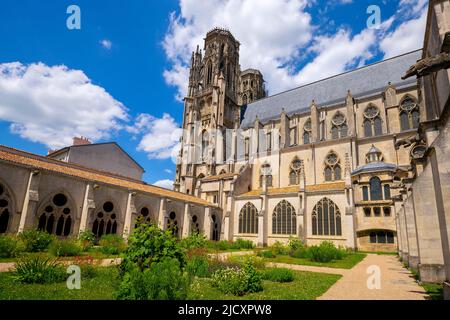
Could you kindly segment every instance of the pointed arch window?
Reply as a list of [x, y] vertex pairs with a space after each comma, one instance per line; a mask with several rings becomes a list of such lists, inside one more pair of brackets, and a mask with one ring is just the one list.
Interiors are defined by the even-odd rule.
[[178, 237], [179, 232], [179, 228], [177, 216], [176, 212], [172, 211], [169, 215], [167, 221], [167, 229], [170, 230], [175, 237]]
[[407, 95], [400, 104], [400, 118], [401, 130], [403, 131], [418, 128], [420, 120], [420, 114], [419, 107], [415, 99]]
[[322, 198], [316, 205], [313, 210], [312, 217], [312, 235], [342, 235], [341, 220], [341, 214], [339, 209], [337, 205], [331, 200], [327, 198]]
[[112, 201], [106, 201], [101, 208], [102, 210], [97, 212], [94, 223], [93, 224], [92, 231], [97, 238], [100, 238], [104, 235], [112, 234], [116, 234], [118, 225], [117, 220], [117, 215], [115, 212], [115, 207]]
[[348, 132], [348, 128], [344, 114], [338, 111], [334, 116], [332, 120], [332, 127], [331, 131], [332, 135], [332, 139], [337, 139], [346, 137]]
[[210, 85], [212, 82], [212, 65], [210, 61], [207, 66], [207, 70], [206, 85]]
[[342, 178], [342, 174], [338, 156], [334, 152], [330, 152], [327, 156], [325, 160], [324, 177], [326, 182], [341, 180]]
[[287, 200], [283, 200], [279, 203], [278, 203], [273, 212], [272, 221], [272, 234], [296, 234], [296, 213], [294, 208]]
[[[142, 207], [140, 211], [139, 210], [139, 215], [136, 222], [140, 221], [139, 222], [147, 224], [151, 224], [152, 223], [152, 219], [150, 213], [150, 209], [149, 211], [148, 207]], [[136, 223], [135, 226], [136, 229], [138, 223]]]
[[9, 224], [12, 217], [11, 214], [12, 214], [11, 199], [7, 193], [6, 187], [1, 184], [0, 185], [0, 234], [6, 233], [8, 230]]
[[379, 108], [374, 105], [369, 105], [365, 110], [363, 114], [364, 116], [363, 126], [364, 128], [364, 133], [365, 137], [368, 137], [382, 135], [382, 122]]
[[296, 185], [300, 184], [300, 174], [302, 166], [302, 163], [300, 159], [296, 158], [291, 162], [290, 168], [289, 179], [289, 184], [292, 185]]
[[258, 212], [256, 208], [252, 203], [248, 202], [244, 206], [240, 211], [239, 218], [239, 233], [244, 234], [257, 234], [258, 232]]
[[199, 220], [197, 216], [198, 215], [193, 215], [191, 219], [191, 227], [190, 234], [199, 234], [200, 232], [200, 227]]
[[47, 203], [39, 213], [37, 222], [38, 226], [38, 230], [45, 231], [50, 234], [54, 234], [58, 236], [68, 236], [71, 234], [72, 224], [72, 211], [73, 209], [66, 195], [62, 193], [58, 193]]
[[296, 146], [297, 144], [297, 128], [296, 126], [291, 128], [290, 129], [290, 146]]
[[202, 162], [205, 162], [208, 156], [209, 142], [209, 136], [207, 131], [205, 130], [204, 129], [201, 136], [202, 144]]
[[391, 198], [390, 186], [389, 184], [385, 184], [384, 187], [384, 199], [386, 200], [390, 200]]
[[370, 184], [370, 197], [372, 201], [381, 200], [383, 199], [382, 191], [381, 182], [380, 178], [376, 177], [372, 177], [369, 182]]
[[303, 144], [307, 144], [311, 143], [311, 130], [312, 132], [311, 120], [312, 119], [308, 118], [304, 125], [303, 136]]

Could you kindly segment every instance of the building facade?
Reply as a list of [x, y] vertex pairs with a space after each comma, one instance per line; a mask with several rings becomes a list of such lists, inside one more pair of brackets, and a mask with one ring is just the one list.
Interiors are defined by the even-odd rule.
[[107, 234], [118, 234], [127, 239], [139, 218], [155, 223], [163, 229], [169, 228], [179, 237], [185, 237], [193, 232], [201, 231], [210, 239], [218, 239], [218, 222], [221, 218], [221, 208], [195, 197], [149, 185], [141, 181], [117, 175], [103, 170], [101, 171], [74, 163], [49, 158], [6, 147], [0, 145], [0, 234], [11, 233], [19, 233], [25, 230], [38, 229], [60, 237], [75, 237], [84, 230], [92, 231], [97, 238]]
[[401, 179], [394, 194], [399, 253], [402, 260], [412, 268], [418, 270], [421, 280], [425, 282], [444, 282], [444, 295], [446, 299], [450, 299], [450, 178], [449, 174], [450, 168], [448, 158], [450, 154], [450, 125], [449, 116], [450, 94], [450, 73], [448, 69], [450, 58], [450, 2], [441, 0], [430, 0], [421, 60], [411, 67], [406, 75], [418, 80], [420, 100], [424, 106], [417, 136], [410, 140], [399, 142], [398, 147], [408, 146], [412, 143], [418, 145], [415, 158], [411, 159], [412, 177]]
[[198, 48], [192, 59], [188, 95], [185, 99], [182, 143], [175, 180], [175, 190], [192, 195], [216, 204], [223, 209], [222, 238], [230, 240], [238, 238], [250, 239], [259, 245], [270, 245], [277, 241], [285, 242], [291, 237], [301, 238], [307, 245], [329, 240], [346, 247], [368, 250], [396, 251], [398, 239], [391, 188], [396, 180], [411, 178], [413, 173], [410, 165], [416, 145], [411, 145], [407, 148], [396, 148], [397, 141], [415, 136], [423, 112], [417, 80], [401, 80], [403, 73], [421, 57], [420, 50], [271, 96], [266, 97], [261, 71], [251, 69], [239, 72], [239, 43], [228, 30], [214, 29], [205, 36], [205, 57]]

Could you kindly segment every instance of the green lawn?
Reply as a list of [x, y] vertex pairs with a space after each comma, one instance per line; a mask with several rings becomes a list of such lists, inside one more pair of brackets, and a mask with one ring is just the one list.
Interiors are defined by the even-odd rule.
[[346, 255], [342, 260], [334, 260], [330, 262], [324, 263], [312, 261], [308, 259], [304, 258], [296, 258], [286, 255], [279, 255], [274, 258], [265, 258], [266, 261], [272, 262], [292, 264], [301, 265], [313, 266], [324, 267], [337, 268], [346, 269], [350, 269], [363, 260], [366, 256], [366, 254], [360, 253], [354, 253]]
[[247, 294], [243, 296], [226, 295], [211, 286], [211, 280], [206, 278], [200, 278], [195, 280], [190, 299], [201, 300], [289, 300], [313, 300], [325, 293], [341, 276], [337, 275], [318, 273], [295, 271], [295, 281], [288, 283], [280, 283], [263, 280], [263, 286], [264, 290], [260, 292]]
[[[97, 268], [97, 274], [93, 279], [82, 280], [80, 290], [68, 290], [65, 282], [53, 284], [20, 284], [14, 281], [11, 272], [0, 273], [0, 300], [109, 300], [114, 298], [113, 294], [119, 284], [117, 276], [117, 268], [113, 267], [103, 268]], [[189, 298], [199, 300], [209, 299], [216, 300], [236, 300], [240, 299], [257, 300], [263, 299], [276, 300], [313, 300], [325, 293], [341, 276], [337, 275], [318, 273], [295, 271], [295, 281], [288, 283], [279, 283], [268, 281], [263, 281], [264, 290], [261, 292], [248, 294], [241, 297], [223, 294], [211, 286], [211, 280], [206, 278], [196, 278], [193, 283], [192, 287], [192, 291]]]
[[68, 290], [65, 282], [52, 284], [20, 284], [14, 281], [10, 272], [0, 273], [0, 300], [108, 300], [113, 299], [113, 293], [118, 285], [117, 276], [117, 268], [113, 267], [106, 268], [97, 268], [97, 273], [94, 278], [81, 281], [81, 290]]

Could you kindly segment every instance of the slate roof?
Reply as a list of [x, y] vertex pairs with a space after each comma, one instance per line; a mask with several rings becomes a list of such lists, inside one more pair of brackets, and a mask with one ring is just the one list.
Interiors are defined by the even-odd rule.
[[258, 100], [250, 104], [243, 110], [244, 114], [241, 124], [241, 128], [246, 129], [253, 126], [257, 116], [262, 123], [279, 118], [283, 107], [288, 116], [297, 113], [309, 112], [309, 111], [313, 99], [318, 107], [329, 106], [344, 103], [348, 90], [350, 90], [354, 98], [360, 98], [370, 96], [384, 91], [390, 82], [398, 89], [404, 88], [413, 85], [417, 83], [416, 79], [401, 80], [401, 77], [410, 66], [414, 64], [421, 58], [422, 50], [418, 50], [376, 63], [312, 83], [284, 92]]
[[389, 163], [379, 162], [371, 162], [356, 169], [350, 174], [353, 175], [359, 174], [365, 172], [387, 171], [396, 171], [398, 167], [397, 165]]

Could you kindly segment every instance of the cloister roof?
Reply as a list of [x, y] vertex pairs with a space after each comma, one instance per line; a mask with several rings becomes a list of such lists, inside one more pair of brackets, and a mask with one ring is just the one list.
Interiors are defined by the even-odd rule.
[[129, 190], [138, 191], [171, 199], [178, 200], [200, 205], [215, 207], [217, 206], [197, 197], [147, 184], [144, 181], [134, 180], [114, 174], [93, 169], [74, 164], [52, 159], [1, 145], [0, 146], [0, 161], [34, 169], [43, 170], [55, 173], [74, 177], [89, 181], [125, 188]]

